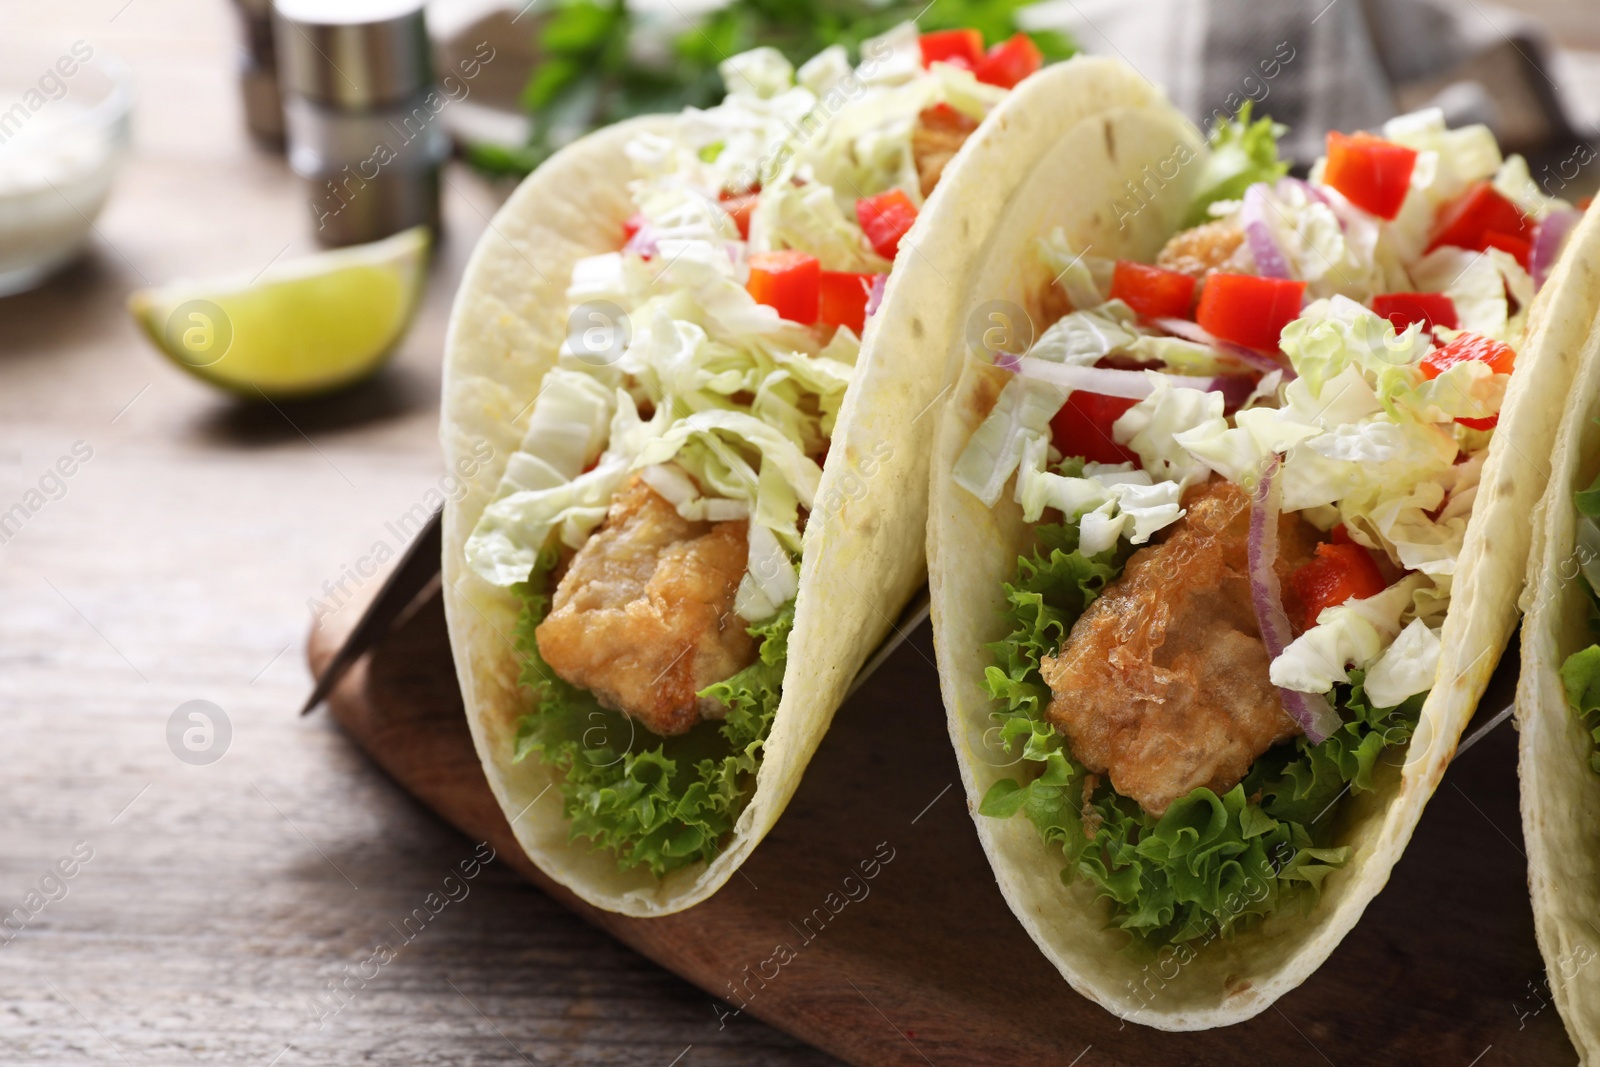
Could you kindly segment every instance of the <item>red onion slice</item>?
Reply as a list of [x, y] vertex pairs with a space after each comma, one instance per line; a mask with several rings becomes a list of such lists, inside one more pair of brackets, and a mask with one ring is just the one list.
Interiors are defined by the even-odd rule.
[[1571, 208], [1553, 211], [1537, 225], [1529, 260], [1530, 273], [1536, 287], [1541, 287], [1556, 263], [1563, 246], [1572, 229], [1581, 218], [1581, 213]]
[[657, 255], [659, 235], [655, 227], [649, 223], [645, 223], [628, 239], [623, 248], [624, 252], [638, 255], [647, 260]]
[[1289, 262], [1270, 226], [1266, 213], [1268, 209], [1266, 184], [1257, 182], [1248, 188], [1243, 199], [1240, 216], [1246, 240], [1258, 271], [1264, 276], [1279, 279], [1290, 279], [1292, 274]]
[[880, 306], [882, 301], [888, 276], [886, 273], [875, 274], [869, 293], [865, 314], [870, 316], [876, 313]]
[[1149, 320], [1150, 324], [1182, 339], [1213, 348], [1247, 365], [1266, 372], [1283, 370], [1286, 381], [1297, 377], [1286, 359], [1217, 338], [1194, 322], [1174, 317], [1159, 317]]
[[[1118, 398], [1142, 400], [1154, 392], [1153, 372], [1068, 365], [1026, 356], [1006, 358], [996, 357], [996, 365], [1015, 370], [1020, 375], [1070, 389]], [[1222, 392], [1226, 402], [1237, 403], [1249, 395], [1254, 383], [1246, 376], [1232, 375], [1210, 377], [1158, 374], [1170, 387]]]
[[[1293, 632], [1282, 604], [1280, 587], [1275, 568], [1279, 549], [1278, 534], [1281, 494], [1276, 477], [1282, 465], [1275, 452], [1265, 462], [1252, 496], [1248, 545], [1248, 562], [1252, 599], [1262, 638], [1270, 660], [1276, 659], [1293, 639]], [[1310, 694], [1279, 687], [1280, 699], [1285, 709], [1303, 729], [1307, 738], [1314, 744], [1321, 743], [1343, 724], [1337, 713], [1322, 694]]]

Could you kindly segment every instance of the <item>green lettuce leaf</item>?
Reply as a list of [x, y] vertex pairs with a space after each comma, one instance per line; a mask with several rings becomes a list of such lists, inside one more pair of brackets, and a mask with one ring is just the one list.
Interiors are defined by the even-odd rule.
[[994, 818], [1023, 815], [1066, 857], [1062, 880], [1088, 879], [1110, 903], [1111, 923], [1150, 949], [1230, 933], [1295, 900], [1309, 906], [1327, 873], [1349, 861], [1350, 849], [1329, 846], [1332, 809], [1346, 791], [1370, 791], [1377, 762], [1388, 746], [1406, 743], [1420, 714], [1423, 695], [1414, 696], [1396, 708], [1373, 709], [1364, 697], [1361, 671], [1335, 693], [1345, 725], [1316, 746], [1301, 738], [1263, 753], [1242, 782], [1223, 796], [1203, 787], [1176, 801], [1157, 819], [1103, 781], [1091, 778], [1044, 715], [1051, 695], [1039, 669], [1044, 656], [1055, 654], [1076, 620], [1126, 563], [1126, 545], [1091, 558], [1078, 551], [1075, 526], [1036, 526], [1039, 548], [1018, 560], [1017, 579], [1006, 586], [1009, 635], [989, 647], [995, 662], [986, 669], [986, 685], [1001, 707], [995, 714], [1002, 743], [1025, 759], [1042, 765], [1040, 774], [1028, 781], [1000, 779], [983, 798], [979, 813]]
[[1251, 123], [1252, 101], [1246, 101], [1235, 118], [1221, 122], [1208, 138], [1210, 152], [1199, 181], [1197, 194], [1191, 202], [1184, 226], [1191, 227], [1209, 221], [1208, 208], [1216, 201], [1240, 199], [1248, 187], [1257, 182], [1273, 182], [1287, 174], [1290, 164], [1279, 159], [1277, 141], [1288, 128], [1266, 117]]
[[559, 788], [572, 840], [587, 839], [597, 848], [612, 852], [623, 870], [644, 866], [656, 876], [717, 856], [753, 791], [755, 776], [780, 698], [794, 608], [792, 601], [773, 617], [748, 630], [760, 643], [755, 663], [699, 694], [720, 699], [729, 709], [724, 721], [704, 721], [680, 737], [658, 738], [618, 712], [602, 707], [592, 694], [559, 678], [539, 654], [534, 631], [550, 609], [546, 588], [558, 555], [543, 552], [526, 582], [512, 588], [524, 601], [513, 640], [524, 661], [520, 681], [530, 691], [535, 710], [519, 719], [514, 760], [519, 762], [531, 753], [564, 773]]
[[[1600, 645], [1592, 645], [1566, 658], [1560, 672], [1569, 704], [1589, 731], [1596, 745], [1600, 747]], [[1600, 773], [1600, 750], [1590, 753], [1590, 766], [1596, 773]]]
[[1574, 495], [1576, 507], [1580, 514], [1592, 518], [1600, 518], [1600, 475], [1587, 489], [1577, 491]]

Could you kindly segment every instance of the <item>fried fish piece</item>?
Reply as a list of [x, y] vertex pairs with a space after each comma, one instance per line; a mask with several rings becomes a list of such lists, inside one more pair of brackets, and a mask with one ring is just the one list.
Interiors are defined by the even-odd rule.
[[[1221, 478], [1190, 492], [1187, 515], [1172, 527], [1163, 541], [1135, 552], [1124, 571], [1080, 617], [1057, 656], [1045, 658], [1041, 670], [1054, 695], [1046, 715], [1066, 736], [1074, 755], [1093, 774], [1108, 774], [1115, 789], [1159, 817], [1174, 800], [1203, 785], [1223, 794], [1239, 782], [1262, 751], [1303, 731], [1284, 710], [1268, 675], [1269, 661], [1252, 605], [1247, 562], [1249, 499], [1244, 490]], [[1312, 557], [1319, 536], [1314, 527], [1292, 512], [1280, 518], [1279, 581]]]
[[732, 675], [755, 660], [755, 642], [732, 606], [747, 563], [747, 522], [691, 522], [637, 476], [613, 500], [604, 523], [577, 552], [554, 592], [551, 611], [535, 632], [540, 655], [562, 679], [591, 691], [605, 706], [621, 711], [660, 737], [682, 734], [703, 718], [722, 718], [727, 710], [717, 701], [698, 699], [697, 692]]
[[1235, 219], [1222, 219], [1180, 231], [1168, 241], [1157, 257], [1156, 266], [1201, 278], [1210, 272], [1241, 273], [1255, 273], [1254, 261], [1246, 244], [1242, 226]]
[[912, 131], [912, 154], [918, 173], [921, 192], [924, 197], [931, 194], [947, 165], [959, 151], [967, 138], [979, 126], [977, 121], [944, 103], [921, 111]]

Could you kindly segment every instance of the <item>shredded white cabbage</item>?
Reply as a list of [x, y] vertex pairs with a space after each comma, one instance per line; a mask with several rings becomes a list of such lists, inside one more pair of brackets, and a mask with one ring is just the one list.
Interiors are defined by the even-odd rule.
[[1429, 690], [1436, 679], [1441, 649], [1440, 637], [1421, 618], [1411, 621], [1368, 668], [1364, 683], [1365, 694], [1372, 706], [1383, 708], [1396, 706], [1411, 696]]
[[1279, 687], [1310, 693], [1325, 693], [1335, 686], [1349, 681], [1348, 668], [1366, 669], [1400, 633], [1402, 615], [1412, 608], [1415, 593], [1428, 584], [1427, 576], [1412, 573], [1374, 596], [1323, 609], [1314, 625], [1289, 644], [1270, 666], [1270, 680]]
[[1172, 387], [1164, 377], [1155, 374], [1154, 392], [1122, 415], [1112, 426], [1114, 440], [1138, 454], [1144, 469], [1156, 477], [1173, 482], [1184, 488], [1203, 480], [1209, 474], [1205, 463], [1178, 443], [1174, 436], [1222, 418], [1225, 404], [1222, 393]]
[[[625, 147], [635, 177], [628, 188], [643, 225], [627, 249], [579, 259], [569, 282], [570, 333], [531, 410], [520, 449], [510, 457], [496, 494], [467, 541], [466, 562], [483, 579], [504, 586], [525, 580], [540, 551], [554, 542], [577, 548], [603, 519], [613, 496], [636, 474], [692, 521], [749, 520], [749, 561], [736, 608], [747, 621], [762, 621], [795, 595], [801, 541], [799, 511], [814, 503], [823, 455], [855, 369], [861, 341], [848, 329], [836, 329], [824, 346], [821, 332], [783, 319], [745, 291], [747, 252], [791, 247], [818, 255], [824, 269], [886, 273], [890, 265], [867, 243], [854, 212], [855, 200], [896, 186], [922, 201], [910, 140], [919, 112], [941, 102], [979, 119], [1006, 94], [947, 64], [923, 71], [917, 28], [909, 22], [864, 45], [862, 63], [853, 69], [843, 48], [830, 46], [796, 71], [776, 49], [760, 48], [730, 58], [719, 67], [729, 94], [718, 106], [685, 112], [671, 134], [640, 134]], [[719, 195], [760, 188], [747, 245]]]
[[1173, 481], [1154, 481], [1148, 472], [1134, 469], [1131, 464], [1086, 464], [1082, 476], [1061, 475], [1047, 470], [1047, 442], [1037, 435], [1025, 441], [1016, 485], [1015, 500], [1022, 506], [1025, 521], [1036, 522], [1046, 507], [1052, 507], [1080, 525], [1080, 550], [1091, 555], [1108, 550], [1124, 535], [1134, 544], [1144, 544], [1155, 533], [1181, 518], [1185, 513], [1181, 506], [1182, 485]]

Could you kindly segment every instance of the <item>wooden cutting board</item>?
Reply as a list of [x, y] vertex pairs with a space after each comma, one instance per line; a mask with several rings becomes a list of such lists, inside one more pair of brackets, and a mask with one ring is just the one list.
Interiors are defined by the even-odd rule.
[[[926, 625], [841, 710], [785, 816], [737, 876], [711, 901], [667, 919], [630, 919], [591, 909], [545, 878], [523, 856], [485, 781], [465, 724], [439, 598], [435, 595], [343, 680], [330, 705], [349, 737], [406, 789], [474, 840], [488, 838], [502, 859], [579, 916], [707, 991], [706, 1026], [741, 1026], [739, 1008], [852, 1063], [866, 1065], [1150, 1064], [1448, 1064], [1463, 1067], [1573, 1063], [1575, 1056], [1550, 1001], [1532, 929], [1518, 816], [1514, 733], [1501, 728], [1452, 766], [1389, 885], [1354, 931], [1307, 983], [1251, 1022], [1205, 1033], [1169, 1034], [1123, 1022], [1070, 990], [1018, 926], [997, 890], [966, 809], [944, 723]], [[312, 635], [308, 656], [320, 673], [357, 614], [347, 610]]]

